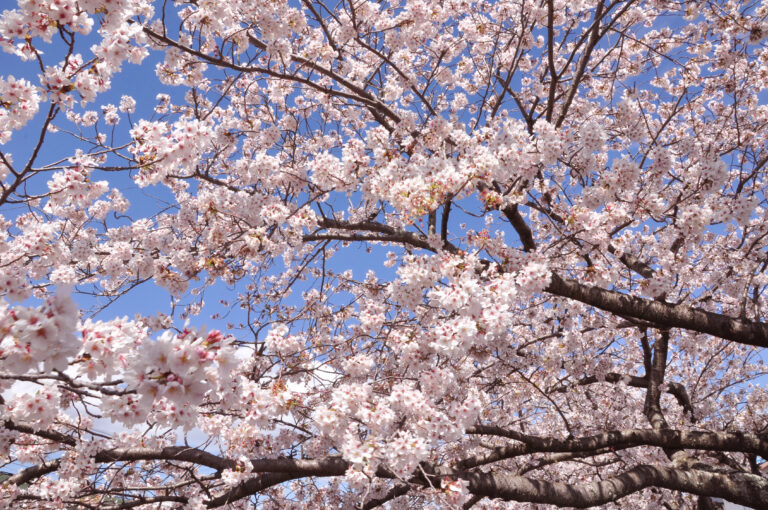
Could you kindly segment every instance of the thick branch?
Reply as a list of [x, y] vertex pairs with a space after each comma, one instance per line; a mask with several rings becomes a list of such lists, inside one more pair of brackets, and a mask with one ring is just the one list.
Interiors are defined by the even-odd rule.
[[44, 462], [40, 464], [28, 467], [20, 471], [2, 482], [3, 484], [14, 485], [20, 485], [31, 482], [36, 479], [57, 470], [61, 464], [59, 459], [48, 462]]
[[535, 251], [536, 246], [531, 229], [526, 223], [519, 212], [517, 204], [513, 204], [502, 209], [502, 212], [517, 232], [523, 246], [524, 251], [528, 252]]
[[73, 447], [76, 443], [75, 439], [62, 433], [52, 430], [38, 430], [26, 425], [21, 424], [17, 424], [9, 420], [5, 420], [2, 424], [2, 428], [36, 436], [56, 442], [66, 444]]
[[410, 491], [410, 486], [406, 484], [398, 483], [391, 488], [388, 492], [381, 497], [369, 500], [359, 507], [362, 510], [371, 510], [380, 506], [396, 498], [406, 494]]
[[[350, 222], [327, 218], [323, 218], [318, 222], [320, 227], [326, 229], [335, 229], [347, 231], [375, 232], [386, 235], [380, 236], [367, 236], [358, 234], [343, 236], [335, 234], [313, 234], [305, 235], [303, 239], [307, 241], [327, 239], [336, 239], [352, 241], [358, 240], [363, 241], [373, 241], [399, 243], [431, 251], [435, 251], [425, 237], [412, 232], [395, 228], [385, 224], [370, 221], [358, 222]], [[454, 245], [447, 241], [443, 240], [442, 248], [451, 253], [457, 253], [460, 251]]]
[[698, 495], [720, 497], [739, 504], [763, 508], [768, 500], [768, 481], [755, 475], [737, 474], [727, 476], [698, 470], [691, 470], [643, 465], [599, 482], [590, 482], [574, 485], [558, 482], [550, 482], [503, 474], [463, 473], [459, 476], [469, 482], [469, 489], [473, 494], [522, 502], [529, 502], [583, 508], [605, 504], [649, 487], [659, 487]]
[[[649, 265], [633, 255], [623, 252], [619, 259], [626, 267], [635, 272], [648, 279], [654, 277], [655, 271]], [[616, 248], [612, 245], [608, 245], [608, 252], [616, 255]]]
[[611, 431], [581, 438], [561, 439], [532, 436], [494, 426], [480, 426], [467, 428], [467, 434], [491, 435], [505, 437], [521, 442], [521, 445], [513, 445], [503, 448], [508, 448], [517, 455], [540, 452], [566, 452], [591, 451], [607, 447], [619, 449], [641, 446], [653, 446], [665, 448], [690, 449], [752, 453], [765, 457], [768, 453], [768, 435], [760, 435], [735, 432], [682, 431], [667, 429], [656, 430], [634, 429]]
[[188, 503], [188, 498], [182, 496], [168, 495], [161, 495], [163, 496], [141, 497], [134, 500], [128, 501], [115, 505], [107, 505], [99, 506], [100, 510], [125, 510], [155, 503], [159, 504], [166, 502]]
[[763, 347], [768, 347], [768, 324], [735, 318], [682, 305], [675, 305], [657, 301], [653, 301], [592, 286], [582, 284], [573, 280], [567, 280], [553, 273], [551, 282], [544, 290], [555, 295], [576, 300], [594, 307], [622, 316], [635, 318], [652, 323], [661, 328], [681, 328], [708, 334], [739, 343]]
[[[768, 481], [753, 475], [742, 474], [720, 475], [701, 471], [648, 466], [640, 466], [611, 479], [572, 486], [562, 483], [543, 482], [517, 476], [461, 472], [445, 469], [430, 470], [437, 476], [457, 476], [468, 480], [472, 494], [495, 498], [582, 507], [597, 505], [612, 501], [647, 487], [655, 486], [706, 496], [720, 496], [741, 504], [752, 505], [756, 502], [768, 500]], [[768, 438], [752, 434], [674, 431], [669, 429], [616, 431], [585, 438], [561, 440], [535, 437], [494, 427], [479, 426], [466, 431], [471, 434], [488, 434], [509, 437], [523, 442], [510, 448], [521, 454], [543, 451], [594, 451], [607, 446], [618, 448], [644, 445], [717, 451], [738, 451], [768, 457]], [[268, 488], [294, 479], [311, 476], [342, 476], [349, 464], [338, 456], [315, 460], [293, 459], [258, 459], [253, 461], [253, 469], [258, 475], [206, 503], [209, 508], [219, 507], [262, 491]], [[161, 448], [132, 448], [105, 450], [94, 455], [97, 462], [152, 460], [172, 460], [203, 465], [219, 470], [234, 467], [235, 462], [195, 448], [181, 447]], [[23, 483], [54, 471], [58, 466], [58, 460], [22, 470], [8, 481], [12, 483]], [[381, 467], [376, 474], [384, 478], [395, 478], [394, 474]], [[414, 483], [429, 483], [416, 477], [410, 481]]]
[[246, 481], [238, 485], [229, 491], [220, 496], [208, 501], [205, 505], [211, 508], [220, 507], [257, 493], [268, 488], [299, 477], [294, 475], [286, 474], [264, 474]]
[[661, 392], [660, 388], [664, 381], [666, 369], [668, 350], [669, 330], [662, 330], [654, 343], [650, 371], [647, 375], [648, 381], [644, 406], [644, 413], [654, 429], [661, 429], [668, 428], [666, 420], [661, 409], [660, 400]]
[[175, 446], [162, 448], [120, 448], [101, 451], [94, 456], [96, 462], [130, 462], [142, 460], [171, 460], [191, 463], [219, 470], [236, 467], [236, 463], [232, 460], [223, 458], [199, 449], [182, 446]]
[[315, 460], [282, 458], [280, 459], [260, 459], [252, 461], [254, 472], [260, 472], [283, 473], [305, 476], [333, 476], [343, 474], [347, 469], [349, 464], [340, 457], [329, 457]]

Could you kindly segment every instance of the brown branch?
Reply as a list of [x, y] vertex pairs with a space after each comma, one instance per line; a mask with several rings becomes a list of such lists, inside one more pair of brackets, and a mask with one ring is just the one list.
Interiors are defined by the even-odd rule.
[[610, 453], [613, 449], [602, 449], [591, 452], [583, 452], [559, 453], [549, 454], [525, 466], [518, 470], [517, 474], [520, 475], [539, 469], [546, 466], [570, 461], [575, 459], [579, 459], [593, 457]]
[[[35, 173], [33, 166], [42, 148], [48, 132], [48, 128], [58, 112], [58, 107], [52, 103], [49, 108], [47, 115], [40, 130], [39, 137], [30, 157], [23, 170], [19, 173], [13, 172], [15, 178], [7, 187], [3, 184], [2, 191], [0, 195], [0, 205], [5, 204], [22, 183], [26, 182], [29, 176]], [[8, 169], [12, 171], [12, 167], [8, 165]]]
[[502, 209], [501, 211], [510, 222], [520, 238], [524, 251], [529, 252], [535, 251], [536, 247], [532, 232], [530, 228], [522, 217], [518, 210], [517, 204], [513, 204]]
[[550, 283], [545, 289], [548, 293], [582, 302], [586, 304], [621, 316], [634, 318], [649, 322], [660, 328], [681, 328], [711, 335], [724, 339], [744, 344], [764, 347], [768, 347], [768, 324], [735, 318], [683, 305], [675, 305], [658, 301], [654, 301], [588, 285], [553, 274]]
[[237, 467], [235, 461], [220, 457], [200, 449], [183, 446], [174, 446], [161, 448], [143, 448], [139, 447], [129, 448], [119, 448], [101, 451], [94, 456], [95, 462], [130, 462], [142, 460], [168, 460], [186, 462], [208, 467], [218, 470]]
[[[469, 481], [469, 491], [478, 496], [573, 506], [591, 506], [612, 501], [647, 487], [655, 486], [706, 496], [721, 496], [737, 503], [751, 505], [768, 499], [768, 480], [742, 473], [726, 475], [679, 468], [640, 466], [608, 480], [572, 485], [539, 481], [517, 476], [460, 472], [444, 468], [433, 469], [427, 465], [428, 476], [414, 476], [408, 482], [426, 485], [441, 477], [458, 477]], [[609, 432], [585, 438], [561, 440], [535, 437], [495, 427], [478, 426], [466, 431], [471, 434], [486, 434], [510, 437], [523, 443], [509, 447], [519, 454], [538, 452], [594, 451], [607, 446], [618, 448], [645, 445], [666, 447], [754, 453], [763, 457], [768, 456], [768, 438], [752, 434], [659, 430], [633, 430]], [[219, 507], [291, 480], [311, 476], [342, 476], [350, 465], [340, 457], [329, 457], [324, 459], [310, 460], [285, 458], [253, 460], [253, 469], [258, 475], [206, 503], [209, 508]], [[105, 450], [94, 455], [97, 462], [130, 462], [140, 460], [171, 460], [205, 465], [218, 470], [235, 467], [235, 462], [198, 449], [185, 447], [131, 448]], [[53, 471], [59, 466], [58, 460], [25, 469], [11, 478], [11, 483], [23, 483]], [[383, 467], [375, 472], [378, 477], [392, 479], [397, 477]]]
[[[547, 65], [550, 77], [547, 106], [546, 109], [546, 119], [549, 123], [552, 119], [554, 107], [557, 86], [559, 77], [555, 67], [554, 54], [555, 50], [554, 35], [554, 0], [547, 0]], [[601, 5], [604, 0], [600, 0]]]
[[406, 494], [411, 490], [409, 485], [400, 483], [395, 485], [384, 495], [378, 498], [369, 500], [360, 506], [360, 510], [371, 510], [380, 506], [396, 498]]
[[669, 427], [661, 409], [660, 400], [661, 393], [660, 388], [664, 381], [667, 362], [669, 334], [669, 330], [662, 330], [654, 342], [652, 353], [653, 353], [650, 365], [650, 372], [647, 374], [648, 382], [644, 404], [644, 413], [654, 429], [665, 429]]
[[243, 66], [218, 58], [213, 57], [197, 50], [183, 45], [163, 35], [157, 33], [144, 26], [143, 31], [157, 41], [176, 48], [183, 52], [197, 57], [212, 65], [223, 67], [245, 73], [255, 73], [299, 83], [329, 95], [341, 97], [362, 103], [373, 110], [390, 118], [396, 123], [400, 120], [398, 116], [377, 99], [364, 90], [362, 95], [359, 94], [360, 88], [353, 85], [334, 73], [301, 58], [293, 58], [298, 62], [307, 64], [314, 70], [333, 77], [339, 83], [356, 93], [351, 93], [322, 86], [310, 79], [280, 72], [267, 68], [256, 66]]
[[[373, 241], [399, 243], [431, 251], [435, 251], [425, 237], [409, 231], [394, 228], [388, 225], [371, 221], [355, 222], [350, 222], [328, 218], [323, 218], [318, 222], [320, 227], [324, 229], [333, 229], [349, 231], [377, 232], [385, 236], [368, 236], [360, 234], [348, 235], [330, 234], [320, 234], [316, 233], [305, 235], [302, 239], [309, 241], [335, 239], [350, 241]], [[448, 241], [443, 240], [442, 248], [451, 253], [457, 253], [461, 251]]]
[[510, 438], [521, 443], [502, 447], [508, 449], [511, 456], [542, 452], [567, 452], [592, 451], [607, 447], [622, 449], [640, 446], [653, 446], [667, 448], [754, 453], [764, 457], [768, 454], [768, 434], [761, 435], [737, 432], [684, 431], [668, 429], [653, 430], [641, 429], [632, 429], [609, 431], [579, 438], [563, 439], [533, 436], [495, 426], [478, 425], [467, 429], [467, 434], [488, 435]]
[[397, 243], [402, 243], [411, 245], [415, 247], [426, 249], [430, 249], [429, 244], [409, 236], [395, 235], [352, 234], [309, 234], [303, 236], [302, 240], [306, 242], [317, 241], [328, 241], [363, 242], [374, 242]]
[[[627, 253], [622, 253], [619, 259], [626, 267], [646, 278], [650, 278], [654, 276], [655, 272], [651, 266], [632, 255]], [[608, 245], [608, 252], [615, 255], [617, 251], [613, 245]]]
[[[400, 117], [371, 93], [363, 88], [356, 85], [337, 73], [303, 57], [296, 55], [290, 55], [291, 61], [304, 66], [334, 80], [338, 83], [359, 96], [358, 99], [380, 111], [396, 123], [400, 122]], [[266, 50], [266, 44], [259, 40], [250, 33], [246, 33], [250, 43], [262, 50]], [[291, 80], [294, 78], [289, 75], [282, 75], [281, 77]], [[197, 56], [202, 56], [207, 59], [208, 57], [201, 53]]]
[[[101, 505], [97, 508], [101, 510], [125, 510], [136, 507], [156, 503], [170, 502], [187, 503], [189, 498], [183, 496], [165, 495], [157, 495], [159, 496], [147, 497], [138, 497], [136, 500], [128, 501], [115, 505]], [[159, 504], [156, 508], [160, 508]]]
[[[768, 499], [768, 481], [755, 475], [741, 474], [724, 475], [696, 470], [648, 466], [638, 466], [620, 475], [598, 482], [591, 482], [574, 485], [533, 480], [525, 477], [475, 472], [459, 472], [445, 469], [433, 470], [429, 478], [461, 478], [469, 482], [469, 491], [476, 496], [568, 506], [587, 507], [614, 501], [645, 488], [654, 486], [706, 496], [720, 496], [740, 504], [753, 505]], [[349, 464], [340, 458], [330, 458], [316, 461], [308, 461], [288, 459], [275, 459], [283, 472], [263, 474], [249, 480], [207, 503], [208, 508], [218, 507], [239, 499], [255, 494], [268, 488], [302, 476], [342, 476]], [[411, 483], [426, 485], [431, 481], [417, 476], [410, 479]], [[395, 478], [394, 474], [380, 468], [376, 475], [385, 478]], [[275, 460], [264, 460], [271, 465]]]
[[722, 497], [735, 503], [763, 509], [768, 498], [768, 480], [758, 476], [745, 474], [723, 475], [697, 470], [691, 470], [645, 465], [641, 465], [614, 477], [606, 478], [601, 481], [576, 484], [550, 482], [503, 474], [490, 474], [475, 472], [459, 474], [461, 478], [469, 481], [469, 491], [473, 494], [512, 501], [538, 503], [583, 508], [614, 502], [626, 496], [649, 487], [659, 487], [704, 496]]
[[[553, 274], [550, 284], [543, 290], [555, 295], [575, 300], [620, 316], [645, 321], [661, 329], [680, 328], [704, 333], [743, 344], [768, 347], [768, 324], [730, 317], [725, 315], [685, 306], [650, 300], [588, 285]], [[409, 244], [415, 247], [434, 251], [424, 237], [383, 224], [374, 222], [365, 222], [353, 223], [326, 218], [320, 221], [320, 227], [334, 229], [371, 231], [389, 234], [387, 238], [357, 238], [351, 237], [346, 240], [397, 242]], [[458, 253], [460, 249], [445, 241], [442, 247], [452, 253]], [[523, 233], [521, 240], [526, 237]]]
[[36, 479], [53, 472], [59, 468], [61, 460], [57, 459], [49, 462], [46, 462], [23, 469], [14, 475], [3, 481], [0, 485], [6, 484], [9, 485], [20, 485], [31, 482]]
[[246, 481], [238, 485], [229, 491], [205, 503], [208, 508], [215, 508], [220, 507], [260, 492], [268, 488], [300, 477], [299, 475], [283, 474], [264, 474]]
[[[571, 104], [577, 92], [584, 75], [588, 63], [595, 48], [601, 37], [599, 28], [603, 15], [604, 0], [598, 0], [598, 2], [594, 18], [593, 24], [590, 30], [590, 38], [587, 46], [580, 60], [567, 97], [554, 127], [560, 127], [565, 119]], [[551, 114], [548, 114], [548, 120], [551, 120]]]
[[2, 424], [2, 428], [36, 436], [56, 442], [65, 444], [73, 447], [76, 443], [75, 439], [62, 433], [52, 430], [38, 430], [26, 425], [18, 424], [6, 419]]

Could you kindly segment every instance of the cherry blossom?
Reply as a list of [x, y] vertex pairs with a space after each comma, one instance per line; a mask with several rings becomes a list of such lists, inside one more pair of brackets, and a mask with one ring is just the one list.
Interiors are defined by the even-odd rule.
[[768, 258], [767, 169], [768, 2], [758, 2], [402, 0], [398, 2], [70, 0], [16, 0], [0, 14], [0, 44], [6, 56], [0, 82], [0, 432], [1, 508], [485, 508], [595, 507], [648, 508], [711, 508], [714, 497], [761, 509], [768, 500], [768, 396], [766, 378]]
[[0, 116], [0, 122], [4, 128], [0, 132], [0, 143], [7, 143], [10, 139], [12, 131], [20, 129], [25, 125], [38, 113], [40, 100], [39, 89], [26, 80], [22, 79], [16, 79], [11, 75], [0, 80]]

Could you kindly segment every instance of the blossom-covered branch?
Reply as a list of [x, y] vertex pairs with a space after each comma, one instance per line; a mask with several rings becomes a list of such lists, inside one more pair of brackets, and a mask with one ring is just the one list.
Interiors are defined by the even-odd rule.
[[535, 507], [710, 508], [715, 497], [758, 508], [768, 499], [768, 394], [765, 390], [768, 337], [768, 104], [768, 1], [679, 2], [664, 0], [473, 0], [297, 1], [16, 0], [0, 14], [0, 231], [0, 508], [150, 509], [435, 508], [494, 509]]

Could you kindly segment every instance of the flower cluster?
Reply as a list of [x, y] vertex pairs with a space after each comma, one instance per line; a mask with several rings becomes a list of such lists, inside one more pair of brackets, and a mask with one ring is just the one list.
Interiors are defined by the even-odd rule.
[[23, 374], [32, 371], [66, 370], [69, 359], [77, 353], [78, 347], [74, 334], [77, 326], [78, 316], [78, 308], [70, 296], [68, 288], [62, 288], [56, 295], [51, 297], [41, 307], [17, 307], [9, 309], [5, 305], [0, 320], [0, 359], [3, 363], [4, 371], [14, 374]]
[[[551, 480], [590, 503], [595, 487], [640, 465], [678, 469], [667, 448], [633, 443], [632, 449], [578, 451], [580, 459], [558, 455], [581, 437], [651, 436], [660, 414], [670, 432], [749, 434], [766, 429], [762, 321], [768, 314], [768, 218], [765, 83], [768, 76], [768, 2], [746, 8], [738, 2], [638, 2], [607, 11], [592, 0], [520, 1], [410, 0], [401, 3], [264, 0], [18, 0], [0, 15], [0, 48], [22, 63], [16, 76], [0, 76], [0, 144], [14, 138], [13, 154], [0, 151], [0, 460], [25, 478], [18, 487], [0, 481], [0, 507], [60, 508], [70, 506], [248, 506], [253, 498], [266, 509], [390, 506], [448, 508], [466, 504], [471, 488], [493, 486], [491, 474], [518, 473], [532, 501], [552, 503]], [[701, 439], [702, 457], [719, 465], [709, 474], [723, 490], [749, 483], [751, 443], [712, 456]], [[629, 508], [691, 507], [691, 496], [650, 487], [615, 502]], [[648, 383], [648, 358], [664, 364], [660, 397]], [[517, 505], [517, 501], [470, 501], [487, 509]], [[520, 433], [540, 438], [521, 448], [509, 442]], [[204, 317], [229, 334], [191, 326]], [[126, 62], [145, 64], [129, 76], [119, 74]], [[156, 297], [169, 298], [169, 310], [156, 306]], [[469, 468], [473, 484], [454, 476]], [[76, 288], [77, 306], [64, 287]]]
[[140, 120], [131, 131], [131, 135], [135, 142], [130, 149], [142, 168], [135, 180], [142, 186], [148, 186], [162, 181], [171, 171], [178, 170], [184, 172], [195, 163], [204, 151], [208, 148], [212, 133], [210, 123], [197, 120], [180, 121], [170, 126], [166, 123]]
[[5, 144], [10, 140], [12, 131], [20, 129], [26, 125], [38, 112], [40, 100], [39, 89], [26, 80], [10, 76], [6, 78], [0, 78], [0, 144]]
[[61, 395], [59, 389], [54, 385], [45, 385], [34, 393], [19, 393], [5, 406], [5, 410], [14, 422], [27, 424], [38, 429], [44, 429], [50, 426], [56, 418], [60, 410], [61, 402]]
[[535, 124], [535, 130], [537, 137], [537, 146], [539, 151], [541, 163], [545, 165], [551, 165], [557, 162], [563, 152], [564, 146], [564, 139], [562, 133], [559, 132], [555, 126], [546, 121], [540, 120]]

